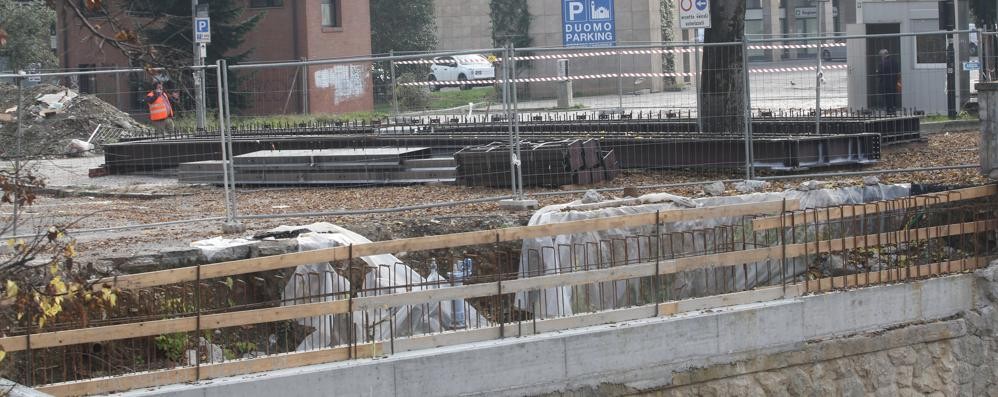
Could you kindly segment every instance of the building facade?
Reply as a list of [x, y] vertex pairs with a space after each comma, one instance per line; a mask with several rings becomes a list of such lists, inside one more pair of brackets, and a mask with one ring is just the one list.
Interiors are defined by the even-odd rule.
[[[285, 0], [244, 0], [244, 19], [259, 13], [263, 15], [255, 29], [246, 35], [242, 47], [232, 52], [237, 54], [249, 51], [244, 63], [310, 60], [365, 56], [371, 53], [370, 7], [367, 0], [323, 0], [307, 1]], [[234, 89], [248, 94], [244, 105], [234, 110], [244, 115], [318, 113], [340, 113], [373, 110], [373, 90], [370, 64], [358, 63], [254, 70], [243, 75]], [[68, 6], [58, 3], [57, 8], [57, 42], [61, 66], [66, 69], [102, 69], [130, 67], [128, 60], [116, 49], [99, 46], [92, 33]], [[102, 98], [124, 110], [141, 111], [141, 90], [149, 85], [134, 81], [144, 76], [102, 75], [80, 78], [76, 83], [82, 92], [99, 94]], [[101, 15], [90, 15], [88, 21], [102, 29], [101, 33], [114, 36], [108, 27], [101, 24]], [[126, 13], [119, 20], [141, 18], [141, 14]], [[209, 89], [214, 82], [208, 81]]]
[[[485, 49], [493, 47], [489, 0], [435, 0], [438, 50], [458, 50]], [[662, 30], [660, 8], [660, 0], [615, 0], [613, 16], [617, 44], [658, 44], [662, 42]], [[626, 73], [662, 73], [662, 55], [606, 56], [571, 58], [569, 68], [571, 75], [581, 75]], [[563, 10], [564, 0], [532, 0], [527, 3], [531, 20], [528, 33], [535, 47], [557, 48], [563, 46]], [[663, 79], [633, 77], [622, 80], [610, 79], [577, 80], [573, 82], [575, 95], [599, 95], [648, 91], [655, 92], [662, 91], [664, 84]], [[557, 57], [529, 61], [518, 72], [519, 78], [547, 78], [558, 77]], [[541, 82], [524, 85], [520, 95], [528, 95], [532, 98], [551, 98], [556, 96], [559, 83]], [[557, 51], [535, 53], [535, 55], [554, 55]]]
[[[927, 35], [896, 37], [878, 37], [848, 40], [849, 106], [853, 108], [881, 108], [883, 94], [878, 86], [879, 77], [877, 70], [881, 50], [887, 50], [888, 55], [899, 65], [902, 84], [899, 107], [923, 111], [929, 114], [944, 114], [948, 113], [947, 84], [948, 35], [933, 34]], [[862, 3], [855, 23], [847, 26], [848, 35], [879, 35], [935, 32], [940, 31], [938, 0], [913, 0], [877, 1], [867, 0]], [[970, 73], [957, 66], [960, 89], [955, 93], [958, 104], [963, 104], [970, 96]], [[958, 30], [967, 30], [969, 26], [968, 2], [960, 1], [958, 7], [956, 26]], [[970, 61], [970, 43], [968, 35], [962, 33], [959, 37], [959, 63]]]

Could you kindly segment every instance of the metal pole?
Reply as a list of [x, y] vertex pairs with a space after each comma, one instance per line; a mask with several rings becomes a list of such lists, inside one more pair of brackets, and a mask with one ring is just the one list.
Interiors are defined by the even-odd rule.
[[510, 64], [511, 60], [510, 51], [511, 44], [507, 44], [504, 49], [503, 74], [503, 90], [504, 110], [506, 118], [509, 136], [511, 171], [511, 185], [513, 197], [517, 197], [518, 193], [516, 171], [516, 164], [519, 160], [515, 151], [515, 143], [514, 128], [512, 120], [512, 116], [511, 93], [509, 81], [510, 73]]
[[[204, 130], [206, 119], [205, 110], [205, 93], [203, 89], [205, 82], [205, 75], [203, 69], [198, 69], [193, 72], [195, 88], [196, 124], [198, 130]], [[204, 60], [201, 55], [203, 43], [199, 43], [195, 40], [192, 40], [194, 65], [197, 66], [203, 66]], [[192, 15], [191, 19], [192, 25], [192, 39], [196, 37], [196, 25], [197, 11], [199, 0], [192, 0]]]
[[[22, 154], [21, 145], [22, 146], [24, 105], [23, 86], [24, 77], [16, 78], [18, 89], [17, 116], [17, 123], [14, 162], [14, 173], [15, 179], [14, 183], [18, 185], [21, 169], [21, 163], [20, 159]], [[17, 235], [19, 209], [17, 189], [14, 189], [13, 194], [12, 230], [13, 235]], [[31, 321], [29, 316], [29, 322]]]
[[[399, 104], [398, 100], [397, 91], [398, 87], [396, 77], [395, 61], [391, 59], [390, 64], [391, 83], [392, 85], [391, 89], [394, 114], [397, 117], [399, 114]], [[394, 57], [394, 50], [390, 50], [389, 55]]]
[[514, 163], [517, 192], [515, 195], [518, 200], [524, 200], [524, 196], [522, 172], [521, 140], [520, 133], [518, 106], [518, 90], [516, 82], [517, 78], [516, 60], [515, 48], [510, 44], [511, 75], [512, 79], [511, 83], [512, 93], [512, 105], [514, 141], [514, 153], [518, 161]]
[[234, 153], [232, 147], [232, 136], [230, 104], [230, 93], [228, 80], [228, 68], [227, 61], [222, 60], [222, 67], [220, 70], [223, 76], [224, 99], [225, 105], [225, 118], [227, 139], [226, 143], [229, 156], [229, 161], [223, 164], [229, 168], [229, 173], [232, 179], [230, 185], [232, 190], [229, 196], [231, 209], [232, 218], [233, 222], [238, 222], [238, 217], [236, 203], [236, 176], [234, 168]]
[[[817, 53], [816, 58], [817, 60], [815, 97], [816, 101], [815, 108], [815, 135], [821, 135], [821, 113], [822, 109], [821, 102], [821, 87], [823, 75], [822, 68], [822, 61], [823, 41], [819, 39], [817, 43]], [[817, 36], [821, 38], [823, 29], [824, 5], [824, 0], [817, 0], [815, 3], [817, 7]]]
[[617, 68], [618, 86], [618, 108], [622, 114], [623, 112], [623, 88], [622, 65], [622, 57], [620, 53], [616, 52], [617, 61], [618, 70]]
[[229, 205], [230, 201], [229, 180], [229, 176], [227, 164], [227, 149], [225, 132], [226, 126], [224, 106], [225, 107], [224, 95], [223, 76], [224, 60], [218, 60], [216, 64], [218, 68], [217, 73], [218, 101], [218, 116], [220, 137], [221, 141], [222, 161], [223, 180], [226, 214], [226, 222], [233, 222], [234, 218]]
[[954, 23], [953, 27], [954, 31], [953, 37], [954, 59], [954, 74], [955, 82], [954, 93], [956, 100], [956, 110], [959, 115], [962, 107], [962, 102], [961, 98], [962, 92], [962, 65], [960, 41], [960, 34], [955, 32], [960, 31], [960, 23], [959, 0], [954, 0], [953, 3], [954, 7], [953, 14]]
[[752, 127], [751, 91], [748, 64], [748, 37], [743, 35], [742, 42], [742, 53], [743, 57], [742, 64], [744, 107], [744, 128], [746, 180], [750, 180], [754, 178], [753, 157]]
[[[308, 66], [304, 64], [300, 65], [302, 69], [301, 78], [301, 88], [302, 114], [306, 115], [309, 114], [309, 83]], [[301, 58], [300, 61], [304, 63], [308, 60], [305, 58]]]
[[[704, 47], [695, 46], [693, 47], [694, 53], [694, 63], [693, 67], [694, 77], [694, 81], [696, 93], [697, 123], [698, 132], [703, 132], [702, 115], [702, 101], [701, 78], [700, 67], [701, 69], [701, 61], [700, 52]], [[697, 41], [697, 29], [692, 29], [692, 38], [695, 44]]]

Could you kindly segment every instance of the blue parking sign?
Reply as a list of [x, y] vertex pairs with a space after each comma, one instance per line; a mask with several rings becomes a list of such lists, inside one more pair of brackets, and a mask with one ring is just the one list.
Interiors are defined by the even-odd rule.
[[211, 43], [210, 26], [210, 18], [195, 18], [195, 42], [200, 43]]
[[616, 42], [614, 0], [562, 0], [563, 22], [563, 46], [614, 46]]

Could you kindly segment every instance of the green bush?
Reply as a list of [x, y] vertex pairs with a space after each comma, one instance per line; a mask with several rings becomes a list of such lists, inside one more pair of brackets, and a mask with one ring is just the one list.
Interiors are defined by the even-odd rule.
[[400, 109], [412, 110], [417, 109], [426, 109], [429, 105], [431, 100], [431, 96], [428, 88], [423, 86], [407, 85], [403, 84], [420, 81], [415, 74], [406, 72], [399, 76], [397, 80], [400, 83], [396, 89], [396, 94]]

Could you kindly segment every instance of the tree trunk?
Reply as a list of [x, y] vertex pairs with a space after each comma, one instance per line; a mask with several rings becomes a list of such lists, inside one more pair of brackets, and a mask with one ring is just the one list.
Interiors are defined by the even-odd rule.
[[705, 30], [704, 43], [734, 43], [728, 45], [704, 47], [704, 55], [702, 61], [701, 95], [703, 118], [702, 124], [705, 132], [734, 133], [744, 133], [745, 104], [744, 99], [744, 73], [743, 50], [741, 44], [744, 32], [744, 22], [746, 6], [744, 1], [710, 0], [712, 28]]

